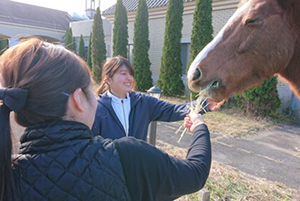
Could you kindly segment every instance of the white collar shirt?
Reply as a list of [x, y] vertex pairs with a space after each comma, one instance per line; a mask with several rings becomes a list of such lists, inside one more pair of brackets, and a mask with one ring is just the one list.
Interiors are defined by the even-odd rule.
[[112, 103], [111, 101], [112, 107], [113, 109], [121, 123], [122, 124], [126, 134], [126, 136], [128, 136], [129, 130], [129, 116], [131, 108], [130, 99], [129, 93], [126, 94], [126, 98], [119, 98], [108, 91], [107, 95], [112, 98]]

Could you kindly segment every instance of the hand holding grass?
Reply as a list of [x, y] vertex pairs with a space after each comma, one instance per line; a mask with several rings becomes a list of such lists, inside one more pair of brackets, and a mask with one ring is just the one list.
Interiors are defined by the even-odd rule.
[[194, 130], [198, 125], [205, 124], [205, 123], [201, 114], [194, 112], [192, 112], [186, 116], [184, 120], [184, 125], [185, 127], [190, 129], [191, 132], [195, 131]]

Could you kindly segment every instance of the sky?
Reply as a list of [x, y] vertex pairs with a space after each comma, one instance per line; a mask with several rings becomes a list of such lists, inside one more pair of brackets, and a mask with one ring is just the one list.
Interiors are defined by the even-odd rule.
[[[66, 11], [70, 13], [75, 12], [81, 14], [85, 13], [85, 4], [86, 0], [13, 0], [14, 1], [23, 2], [21, 3], [31, 4], [54, 9]], [[101, 0], [100, 3], [100, 10], [102, 11], [115, 4], [116, 2], [116, 0]], [[98, 0], [95, 0], [96, 5], [98, 8]], [[92, 0], [87, 0], [89, 2]], [[90, 5], [90, 3], [87, 4]]]

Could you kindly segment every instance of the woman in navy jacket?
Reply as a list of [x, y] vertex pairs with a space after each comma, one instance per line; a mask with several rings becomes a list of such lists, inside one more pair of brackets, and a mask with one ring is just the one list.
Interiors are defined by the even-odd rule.
[[[153, 200], [164, 201], [176, 199], [182, 195], [192, 193], [201, 189], [204, 185], [209, 173], [211, 162], [211, 146], [209, 132], [201, 116], [194, 113], [190, 115], [190, 128], [193, 133], [193, 139], [185, 160], [175, 158], [141, 140], [130, 137], [115, 140], [105, 139], [100, 136], [93, 137], [91, 130], [95, 115], [97, 104], [96, 97], [93, 93], [89, 69], [84, 61], [76, 55], [61, 46], [57, 46], [35, 39], [30, 39], [7, 50], [0, 56], [0, 123], [0, 184], [0, 200], [11, 201], [19, 200], [30, 201], [92, 200], [107, 201], [148, 201]], [[17, 122], [26, 128], [20, 139], [21, 145], [19, 152], [12, 160], [12, 148], [10, 124], [10, 111], [14, 111]]]
[[[95, 120], [92, 130], [94, 136], [100, 135], [105, 138], [118, 139], [127, 136], [131, 136], [146, 141], [149, 123], [153, 121], [161, 121], [170, 122], [182, 120], [189, 113], [189, 109], [195, 102], [183, 104], [173, 104], [166, 102], [145, 94], [132, 91], [134, 87], [134, 70], [128, 60], [118, 55], [107, 60], [102, 69], [102, 79], [97, 93], [99, 94], [98, 103]], [[202, 114], [213, 108], [210, 105], [201, 111]]]

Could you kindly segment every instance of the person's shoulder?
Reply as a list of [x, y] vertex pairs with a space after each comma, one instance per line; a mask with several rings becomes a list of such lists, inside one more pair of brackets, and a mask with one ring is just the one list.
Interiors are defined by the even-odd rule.
[[104, 138], [100, 136], [97, 136], [93, 137], [93, 138], [90, 143], [90, 148], [95, 148], [95, 147], [99, 150], [113, 150], [117, 147], [115, 147], [115, 142], [114, 144], [113, 140], [106, 138], [108, 139], [104, 139]]
[[129, 95], [132, 101], [138, 101], [147, 97], [147, 95], [143, 93], [134, 91], [133, 91], [129, 93]]
[[104, 99], [110, 98], [107, 93], [106, 91], [105, 93], [101, 94], [99, 94], [97, 99], [98, 101]]
[[105, 94], [100, 94], [97, 99], [98, 104], [106, 104], [110, 103], [111, 97], [108, 96], [107, 93], [103, 93]]

